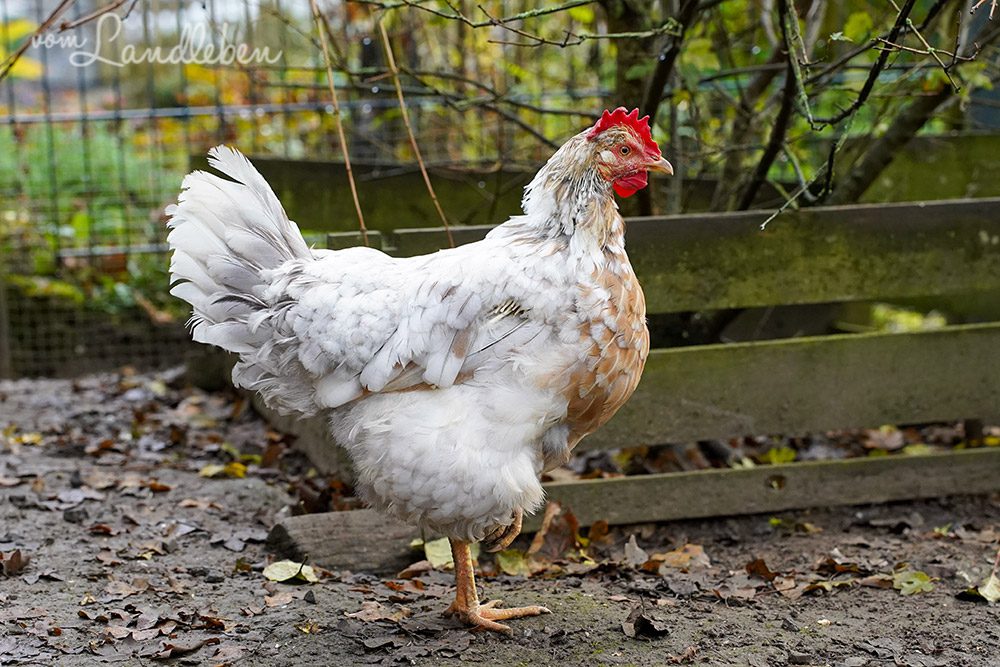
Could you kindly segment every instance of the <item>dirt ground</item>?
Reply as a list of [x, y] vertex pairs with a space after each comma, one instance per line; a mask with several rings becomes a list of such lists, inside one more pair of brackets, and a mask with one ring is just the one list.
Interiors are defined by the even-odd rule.
[[[537, 559], [531, 577], [498, 574], [480, 578], [486, 596], [504, 598], [509, 605], [544, 603], [553, 614], [514, 622], [514, 637], [471, 632], [440, 616], [450, 597], [450, 573], [421, 569], [410, 579], [384, 579], [362, 572], [325, 572], [318, 583], [285, 584], [268, 581], [261, 572], [270, 559], [264, 543], [269, 526], [303, 500], [300, 490], [309, 470], [237, 397], [185, 389], [176, 375], [94, 376], [75, 381], [0, 382], [0, 636], [1, 665], [255, 665], [446, 664], [463, 662], [512, 665], [809, 665], [1000, 666], [1000, 607], [961, 592], [988, 579], [1000, 541], [1000, 497], [974, 497], [617, 528], [600, 539], [592, 527], [586, 557]], [[501, 572], [484, 558], [486, 572]]]

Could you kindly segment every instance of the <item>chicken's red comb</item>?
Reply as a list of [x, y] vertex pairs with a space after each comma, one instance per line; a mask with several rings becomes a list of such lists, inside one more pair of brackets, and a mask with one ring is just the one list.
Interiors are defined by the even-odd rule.
[[643, 141], [647, 148], [660, 154], [658, 145], [652, 138], [648, 115], [640, 118], [638, 108], [634, 109], [629, 113], [625, 107], [618, 107], [613, 111], [605, 110], [600, 119], [590, 130], [587, 135], [587, 139], [592, 139], [611, 127], [618, 125], [625, 125], [634, 130]]

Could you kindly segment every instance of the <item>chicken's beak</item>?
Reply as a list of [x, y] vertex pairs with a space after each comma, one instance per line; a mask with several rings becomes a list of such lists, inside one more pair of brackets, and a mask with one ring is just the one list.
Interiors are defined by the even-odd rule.
[[661, 156], [659, 159], [647, 165], [647, 170], [651, 172], [656, 172], [668, 175], [673, 175], [674, 172], [671, 163]]

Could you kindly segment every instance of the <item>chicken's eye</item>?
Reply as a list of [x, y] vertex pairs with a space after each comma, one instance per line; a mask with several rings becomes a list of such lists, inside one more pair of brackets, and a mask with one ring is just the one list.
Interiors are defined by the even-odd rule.
[[628, 155], [630, 152], [630, 148], [627, 146], [623, 146], [619, 149], [620, 155], [624, 156]]

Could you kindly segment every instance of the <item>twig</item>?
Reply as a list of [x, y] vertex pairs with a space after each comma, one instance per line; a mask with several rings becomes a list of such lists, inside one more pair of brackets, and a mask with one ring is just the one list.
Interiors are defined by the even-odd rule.
[[[800, 196], [809, 192], [810, 188], [822, 177], [826, 176], [826, 187], [830, 185], [834, 163], [834, 158], [846, 142], [852, 128], [855, 116], [852, 115], [842, 128], [840, 134], [831, 147], [828, 161], [821, 166], [810, 180], [801, 184], [797, 191], [760, 224], [760, 231], [765, 231], [767, 225], [796, 203]], [[817, 201], [818, 197], [807, 196], [810, 201]]]
[[383, 22], [380, 18], [377, 22], [383, 44], [387, 65], [391, 72], [404, 125], [412, 148], [430, 197], [445, 229], [446, 236], [450, 247], [454, 248], [455, 244], [449, 223], [436, 195], [431, 182], [413, 131], [399, 76], [399, 71], [396, 65], [390, 42]]
[[[976, 56], [962, 56], [950, 51], [929, 46], [926, 50], [909, 47], [905, 45], [892, 43], [883, 38], [879, 37], [877, 41], [892, 49], [903, 51], [920, 55], [933, 55], [936, 53], [941, 53], [958, 61], [970, 61], [974, 60]], [[944, 65], [939, 59], [938, 63]]]
[[[759, 189], [766, 179], [769, 170], [784, 144], [788, 128], [797, 87], [793, 73], [794, 54], [789, 54], [785, 85], [780, 108], [773, 124], [768, 144], [758, 163], [751, 180], [743, 194], [738, 205], [738, 210], [745, 210], [750, 208]], [[786, 18], [782, 14], [781, 19]]]
[[[887, 63], [890, 53], [889, 51], [883, 50], [870, 70], [867, 78], [854, 102], [847, 108], [831, 118], [816, 119], [817, 124], [834, 125], [839, 123], [856, 112], [866, 102], [874, 87], [875, 82]], [[895, 23], [890, 31], [887, 39], [892, 42], [897, 42], [901, 32], [907, 24], [908, 19], [916, 0], [906, 0], [906, 3], [897, 15]]]
[[[805, 84], [813, 84], [834, 73], [840, 70], [846, 63], [872, 48], [872, 42], [868, 42], [856, 47], [805, 80]], [[919, 30], [925, 30], [936, 18], [945, 4], [952, 0], [937, 0], [933, 6], [929, 9], [927, 14], [919, 26]], [[884, 67], [883, 71], [891, 67]]]
[[[789, 75], [793, 78], [795, 86], [794, 94], [802, 115], [807, 119], [813, 130], [822, 129], [817, 126], [812, 114], [802, 75], [802, 65], [807, 64], [808, 56], [799, 28], [798, 17], [792, 0], [782, 0], [781, 27], [782, 36], [788, 52], [788, 60], [790, 67]], [[800, 61], [798, 55], [800, 51], [804, 60]]]
[[326, 67], [328, 85], [334, 109], [335, 123], [345, 163], [345, 167], [358, 220], [362, 241], [365, 246], [369, 246], [368, 233], [361, 208], [351, 164], [346, 136], [343, 127], [342, 118], [334, 78], [333, 66], [329, 51], [327, 35], [325, 28], [325, 23], [317, 5], [317, 0], [310, 0], [311, 9], [320, 39]]
[[509, 31], [530, 41], [525, 42], [490, 39], [490, 43], [523, 47], [556, 46], [562, 48], [580, 45], [586, 41], [643, 38], [666, 34], [673, 34], [679, 29], [677, 23], [671, 19], [658, 28], [639, 32], [601, 33], [577, 33], [567, 30], [562, 40], [550, 39], [509, 24], [514, 22], [554, 14], [585, 5], [593, 4], [597, 0], [571, 0], [555, 6], [532, 9], [506, 17], [494, 16], [481, 4], [476, 6], [488, 19], [480, 21], [474, 20], [462, 12], [450, 1], [446, 2], [451, 11], [445, 11], [426, 4], [423, 0], [400, 0], [396, 1], [372, 0], [349, 0], [353, 2], [371, 6], [381, 10], [390, 10], [407, 7], [426, 12], [438, 17], [461, 22], [473, 29], [496, 27]]
[[16, 50], [5, 60], [0, 68], [0, 82], [6, 77], [20, 58], [32, 45], [37, 37], [41, 35], [45, 32], [56, 22], [58, 18], [69, 6], [73, 4], [74, 0], [63, 0], [42, 23], [36, 29], [31, 36], [26, 39], [17, 50]]
[[[480, 106], [493, 112], [524, 130], [543, 144], [553, 149], [558, 149], [559, 145], [520, 118], [515, 114], [501, 107], [493, 101], [484, 100], [476, 101], [470, 101], [457, 94], [444, 91], [421, 79], [419, 75], [403, 67], [401, 71], [411, 76], [419, 83], [438, 96], [442, 98], [449, 107], [457, 111], [464, 111], [467, 106]], [[464, 107], [458, 102], [469, 102]]]
[[[793, 168], [800, 187], [804, 187], [808, 188], [807, 180], [800, 161], [791, 149], [786, 141], [782, 148], [782, 152], [789, 161]], [[807, 193], [807, 200], [812, 198]]]
[[664, 90], [676, 63], [687, 26], [692, 22], [697, 13], [699, 5], [698, 0], [684, 0], [678, 11], [678, 16], [675, 22], [679, 27], [660, 54], [640, 106], [640, 115], [649, 115], [651, 126], [655, 125], [656, 116], [663, 96]]
[[[897, 114], [888, 128], [866, 151], [863, 157], [854, 164], [846, 179], [833, 191], [828, 200], [829, 204], [842, 204], [856, 201], [897, 154], [900, 148], [925, 125], [932, 115], [958, 99], [953, 88], [944, 85], [937, 93], [917, 97], [912, 103]], [[993, 28], [984, 35], [980, 35], [975, 48], [981, 51], [1000, 38], [1000, 28]], [[829, 191], [829, 184], [824, 191]]]
[[824, 166], [817, 174], [812, 181], [803, 185], [777, 209], [762, 222], [759, 228], [760, 231], [765, 231], [768, 224], [775, 219], [795, 203], [800, 196], [814, 183], [822, 173], [825, 168]]
[[[63, 32], [77, 27], [93, 20], [105, 14], [112, 12], [120, 7], [130, 1], [130, 0], [114, 0], [114, 1], [82, 17], [69, 21], [64, 21], [60, 26], [59, 31]], [[138, 0], [132, 0], [132, 6], [127, 10], [126, 15], [130, 14], [135, 5], [137, 4]]]
[[560, 12], [577, 7], [592, 4], [598, 0], [570, 0], [554, 7], [539, 8], [525, 11], [506, 17], [484, 21], [474, 21], [452, 7], [452, 14], [428, 6], [417, 0], [403, 0], [396, 2], [388, 2], [377, 0], [348, 0], [350, 2], [372, 6], [382, 10], [389, 10], [404, 7], [410, 7], [422, 10], [443, 18], [458, 20], [473, 28], [480, 28], [496, 25], [495, 21], [501, 24]]
[[[961, 91], [961, 86], [951, 75], [951, 69], [954, 64], [959, 61], [969, 61], [974, 60], [977, 54], [970, 56], [961, 56], [956, 52], [952, 52], [930, 46], [920, 33], [914, 29], [914, 33], [925, 47], [925, 49], [919, 49], [900, 44], [893, 43], [886, 39], [882, 38], [876, 38], [880, 44], [884, 45], [882, 50], [897, 51], [903, 51], [920, 55], [930, 55], [937, 63], [948, 79], [949, 83], [956, 92]], [[949, 66], [943, 62], [938, 53], [942, 53], [951, 58], [952, 62]]]
[[[997, 8], [998, 0], [990, 0], [990, 11], [988, 19], [992, 21], [994, 17], [994, 13]], [[970, 14], [974, 14], [981, 5], [985, 4], [986, 0], [978, 0], [974, 6], [970, 9]]]

